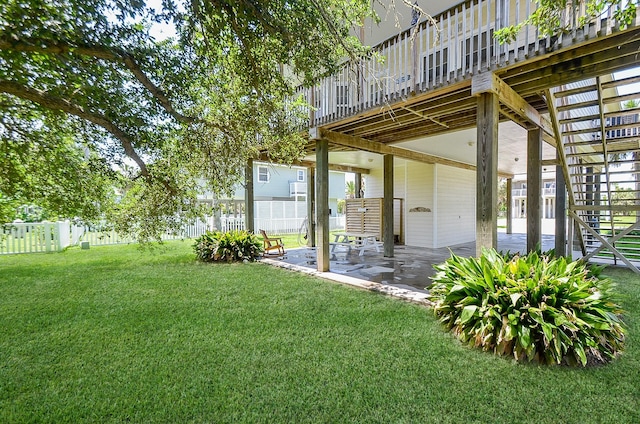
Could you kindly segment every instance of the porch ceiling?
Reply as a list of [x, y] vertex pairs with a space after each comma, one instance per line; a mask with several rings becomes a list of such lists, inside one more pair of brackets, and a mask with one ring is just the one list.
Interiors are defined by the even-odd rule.
[[[476, 128], [468, 128], [454, 132], [443, 133], [433, 136], [421, 137], [392, 144], [396, 147], [449, 159], [471, 165], [476, 165]], [[501, 173], [510, 175], [526, 173], [526, 140], [527, 134], [525, 129], [512, 121], [506, 121], [499, 124], [500, 142], [499, 140], [498, 168]], [[383, 156], [379, 154], [357, 150], [351, 150], [334, 145], [329, 154], [329, 163], [368, 169], [378, 168], [382, 167]], [[544, 143], [543, 150], [543, 160], [555, 160], [555, 148]], [[314, 150], [306, 157], [310, 161], [315, 161]]]

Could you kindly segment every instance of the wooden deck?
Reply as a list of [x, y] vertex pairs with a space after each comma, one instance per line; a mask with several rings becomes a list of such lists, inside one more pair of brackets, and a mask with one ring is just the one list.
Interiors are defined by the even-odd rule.
[[[560, 37], [539, 39], [536, 29], [525, 27], [515, 42], [500, 46], [492, 36], [495, 29], [514, 24], [535, 10], [535, 1], [478, 0], [465, 2], [435, 17], [437, 28], [428, 20], [385, 41], [374, 48], [379, 57], [353, 63], [347, 62], [339, 73], [325, 79], [317, 86], [300, 91], [315, 108], [310, 113], [310, 126], [334, 132], [385, 144], [469, 128], [476, 126], [477, 98], [472, 91], [472, 81], [480, 75], [490, 73], [498, 78], [529, 106], [542, 114], [548, 111], [543, 90], [637, 66], [640, 46], [640, 29], [635, 25], [621, 32], [609, 13], [582, 27], [574, 25], [585, 12], [579, 9], [566, 11], [570, 32]], [[532, 125], [530, 117], [514, 112], [508, 105], [501, 103], [501, 119], [510, 119], [526, 127]], [[350, 148], [333, 143], [331, 149]]]

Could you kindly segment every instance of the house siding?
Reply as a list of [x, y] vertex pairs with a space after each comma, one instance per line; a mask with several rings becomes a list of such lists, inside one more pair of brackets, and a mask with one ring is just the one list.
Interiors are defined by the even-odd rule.
[[384, 180], [383, 175], [383, 169], [381, 168], [370, 169], [370, 173], [366, 176], [365, 191], [365, 197], [370, 198], [383, 197], [383, 184]]
[[[433, 247], [434, 225], [434, 219], [436, 208], [434, 201], [434, 165], [412, 162], [408, 162], [406, 169], [407, 173], [407, 193], [405, 201], [405, 244], [412, 246], [423, 247]], [[410, 212], [411, 209], [418, 208], [428, 208], [432, 212]]]
[[476, 201], [476, 175], [474, 171], [461, 169], [440, 165], [435, 165], [436, 213], [436, 234], [433, 247], [438, 248], [474, 241], [476, 237], [475, 229], [476, 219]]
[[329, 199], [344, 199], [346, 186], [345, 181], [345, 173], [333, 172], [329, 171]]

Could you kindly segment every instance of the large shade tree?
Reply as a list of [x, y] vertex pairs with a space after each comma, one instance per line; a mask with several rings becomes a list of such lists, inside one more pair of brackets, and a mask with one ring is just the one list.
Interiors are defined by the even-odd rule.
[[[203, 184], [221, 196], [240, 180], [247, 158], [255, 158], [260, 149], [267, 149], [274, 160], [285, 163], [299, 157], [305, 141], [297, 126], [306, 117], [304, 105], [295, 96], [295, 86], [312, 84], [318, 78], [333, 71], [341, 58], [364, 51], [348, 32], [371, 13], [368, 0], [263, 0], [193, 0], [186, 2], [163, 0], [161, 7], [151, 8], [144, 1], [86, 0], [4, 0], [0, 6], [0, 205], [21, 201], [38, 203], [61, 215], [93, 218], [107, 214], [121, 229], [148, 240], [166, 228], [175, 228], [198, 212], [196, 194]], [[174, 38], [156, 40], [149, 30], [164, 24], [176, 32]]]
[[[339, 60], [365, 52], [349, 31], [372, 14], [370, 0], [162, 0], [161, 7], [151, 8], [142, 0], [5, 0], [0, 3], [0, 218], [18, 202], [36, 203], [59, 215], [92, 218], [107, 215], [121, 230], [131, 232], [143, 240], [152, 238], [167, 228], [175, 228], [198, 213], [196, 195], [202, 183], [218, 195], [224, 195], [240, 178], [247, 160], [266, 148], [274, 161], [286, 163], [298, 157], [305, 141], [297, 125], [305, 120], [305, 106], [295, 98], [295, 86], [312, 84], [320, 77], [334, 71]], [[540, 0], [539, 12], [530, 23], [541, 26], [543, 35], [563, 28], [555, 18], [568, 4], [563, 0]], [[595, 14], [611, 5], [624, 5], [622, 17], [635, 15], [636, 0], [584, 0]], [[149, 29], [162, 23], [175, 29], [175, 38], [155, 40]], [[414, 1], [401, 2], [416, 8]]]

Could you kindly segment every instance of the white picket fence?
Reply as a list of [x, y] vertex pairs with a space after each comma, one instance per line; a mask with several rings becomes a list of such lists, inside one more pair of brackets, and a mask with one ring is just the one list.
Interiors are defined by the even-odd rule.
[[[83, 226], [73, 225], [68, 221], [59, 222], [23, 223], [15, 223], [5, 224], [0, 232], [0, 254], [15, 254], [59, 251], [82, 242], [88, 242], [90, 246], [132, 243], [136, 241], [131, 238], [122, 236], [112, 229], [98, 228], [91, 226]], [[161, 240], [167, 240], [189, 238], [195, 238], [212, 228], [211, 223], [199, 221], [194, 224], [185, 226], [179, 234], [166, 233], [161, 236]]]
[[[6, 224], [0, 228], [0, 254], [10, 254], [48, 252], [59, 251], [82, 242], [87, 242], [92, 246], [134, 243], [134, 239], [120, 235], [114, 230], [104, 225], [100, 227], [72, 225], [68, 220], [58, 222], [24, 223], [12, 223]], [[254, 221], [255, 230], [263, 229], [269, 234], [294, 234], [300, 232], [306, 218], [304, 206], [304, 202], [295, 202], [298, 205], [292, 205], [293, 202], [265, 202], [256, 208], [256, 217]], [[179, 234], [165, 233], [160, 239], [165, 240], [195, 238], [214, 228], [214, 217], [209, 217], [204, 221], [199, 221], [194, 224], [185, 226]], [[220, 231], [245, 230], [245, 217], [222, 216], [220, 220]], [[330, 231], [345, 229], [345, 216], [330, 217]]]
[[0, 234], [0, 254], [13, 253], [30, 253], [59, 251], [70, 245], [71, 236], [70, 223], [66, 221], [64, 222], [20, 223], [5, 224]]

